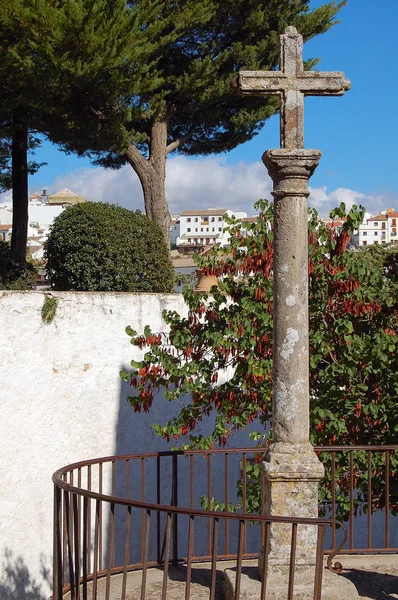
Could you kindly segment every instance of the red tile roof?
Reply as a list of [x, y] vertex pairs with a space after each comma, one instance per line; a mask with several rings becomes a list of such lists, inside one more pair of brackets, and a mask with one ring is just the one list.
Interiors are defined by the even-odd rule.
[[387, 221], [387, 215], [377, 215], [379, 216], [372, 217], [366, 220], [369, 221]]

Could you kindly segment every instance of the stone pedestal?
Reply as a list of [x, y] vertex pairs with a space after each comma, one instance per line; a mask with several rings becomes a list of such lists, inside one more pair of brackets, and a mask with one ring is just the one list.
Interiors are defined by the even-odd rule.
[[[324, 474], [324, 469], [311, 445], [307, 443], [276, 443], [271, 445], [262, 464], [262, 474], [265, 496], [264, 511], [266, 515], [297, 517], [318, 517], [318, 485]], [[269, 537], [266, 548], [262, 548], [262, 558], [265, 551], [268, 557], [268, 566], [271, 571], [278, 570], [282, 567], [288, 567], [290, 563], [292, 528], [291, 524], [282, 524], [276, 523], [271, 525]], [[318, 526], [304, 525], [298, 525], [297, 531], [296, 566], [315, 566]], [[262, 573], [261, 559], [259, 570]]]

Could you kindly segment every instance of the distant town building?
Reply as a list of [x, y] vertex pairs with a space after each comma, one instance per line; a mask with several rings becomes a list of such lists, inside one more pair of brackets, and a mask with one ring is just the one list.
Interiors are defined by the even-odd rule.
[[176, 216], [172, 216], [170, 226], [170, 240], [171, 246], [176, 246], [177, 237], [179, 237], [180, 228], [179, 221], [179, 217], [177, 214]]
[[0, 240], [3, 241], [9, 241], [11, 233], [12, 227], [12, 225], [10, 224], [4, 224], [0, 223]]
[[[84, 202], [86, 199], [73, 192], [67, 188], [66, 188], [49, 197], [45, 188], [42, 193], [37, 192], [33, 193], [29, 198], [28, 212], [29, 216], [28, 227], [28, 246], [29, 247], [33, 258], [41, 259], [43, 255], [43, 243], [47, 237], [49, 229], [55, 218], [68, 206], [79, 203]], [[9, 241], [12, 233], [12, 201], [6, 201], [0, 205], [0, 240]]]
[[356, 246], [367, 246], [381, 244], [391, 244], [398, 245], [397, 225], [398, 217], [398, 213], [391, 208], [381, 212], [379, 215], [365, 217], [364, 221], [357, 231], [353, 236], [352, 241]]
[[202, 251], [204, 247], [211, 246], [217, 243], [224, 245], [228, 244], [228, 235], [224, 230], [226, 223], [224, 220], [224, 215], [233, 216], [240, 219], [247, 218], [247, 214], [243, 212], [236, 212], [228, 209], [218, 208], [210, 208], [206, 210], [185, 210], [180, 214], [178, 219], [173, 220], [171, 226], [171, 243], [176, 246], [179, 252], [185, 254], [190, 254]]
[[51, 196], [48, 196], [48, 204], [54, 206], [54, 205], [61, 206], [66, 206], [75, 204], [85, 202], [85, 198], [73, 192], [67, 188], [64, 189]]

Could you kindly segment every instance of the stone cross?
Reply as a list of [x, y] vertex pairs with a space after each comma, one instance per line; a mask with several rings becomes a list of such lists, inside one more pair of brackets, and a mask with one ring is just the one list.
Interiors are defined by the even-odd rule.
[[303, 45], [303, 38], [297, 31], [295, 27], [289, 26], [281, 37], [281, 48], [280, 71], [239, 71], [239, 90], [245, 94], [267, 95], [276, 94], [281, 96], [280, 118], [281, 122], [281, 148], [290, 150], [304, 148], [304, 96], [326, 96], [343, 95], [351, 86], [349, 80], [345, 78], [343, 72], [332, 72], [304, 71], [302, 55]]
[[[266, 514], [275, 516], [318, 517], [318, 485], [325, 471], [309, 441], [309, 346], [308, 293], [308, 183], [321, 158], [320, 151], [304, 149], [303, 103], [305, 95], [341, 95], [350, 88], [350, 83], [341, 72], [304, 72], [302, 54], [303, 40], [294, 27], [288, 27], [281, 37], [281, 70], [269, 72], [240, 72], [238, 82], [241, 91], [246, 94], [279, 94], [282, 99], [281, 110], [281, 148], [264, 152], [263, 161], [273, 181], [274, 213], [273, 319], [273, 389], [272, 412], [272, 442], [268, 448], [261, 467], [262, 471]], [[280, 589], [281, 580], [286, 589], [291, 553], [291, 526], [274, 523], [270, 529], [270, 534], [262, 550], [260, 574], [266, 564], [274, 573], [267, 586], [267, 598], [287, 597]], [[306, 572], [315, 565], [317, 531], [313, 525], [300, 525], [297, 533], [296, 565], [303, 569], [304, 581], [311, 581]], [[314, 598], [311, 585], [299, 598]], [[338, 597], [358, 597], [346, 593]], [[259, 598], [258, 589], [253, 598]]]

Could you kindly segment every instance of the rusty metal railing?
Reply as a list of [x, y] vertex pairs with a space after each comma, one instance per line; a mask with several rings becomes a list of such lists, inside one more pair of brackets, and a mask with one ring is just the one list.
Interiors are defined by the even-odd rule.
[[[391, 540], [392, 521], [398, 524], [397, 516], [398, 512], [398, 445], [388, 445], [384, 446], [331, 446], [314, 448], [325, 466], [325, 478], [321, 486], [320, 514], [348, 523], [348, 541], [340, 552], [345, 554], [362, 553], [398, 553], [398, 527], [394, 528], [395, 537]], [[330, 542], [330, 551], [334, 550], [339, 543], [335, 527], [332, 527]]]
[[[325, 552], [325, 537], [327, 530], [343, 531], [340, 547], [346, 543], [347, 533], [344, 527], [334, 519], [273, 517], [263, 514], [263, 498], [255, 488], [259, 462], [264, 451], [260, 449], [235, 450], [224, 449], [211, 451], [166, 452], [103, 458], [76, 463], [59, 470], [54, 475], [54, 600], [59, 600], [67, 593], [72, 600], [127, 598], [132, 585], [136, 585], [135, 596], [143, 599], [152, 593], [153, 573], [161, 574], [158, 596], [165, 600], [174, 596], [169, 584], [176, 568], [184, 572], [185, 600], [190, 600], [195, 580], [196, 563], [205, 563], [209, 599], [215, 600], [222, 561], [231, 561], [235, 570], [235, 599], [239, 598], [244, 560], [258, 558], [259, 550], [268, 544], [273, 527], [285, 527], [290, 534], [290, 564], [286, 586], [286, 600], [292, 600], [297, 562], [297, 546], [302, 528], [315, 528], [317, 543], [314, 552], [314, 600], [320, 600]], [[269, 564], [264, 559], [261, 569], [260, 598], [266, 600]], [[336, 547], [327, 560], [330, 570], [340, 570], [341, 564], [332, 565], [332, 559], [340, 549]], [[138, 577], [132, 584], [131, 573]]]

